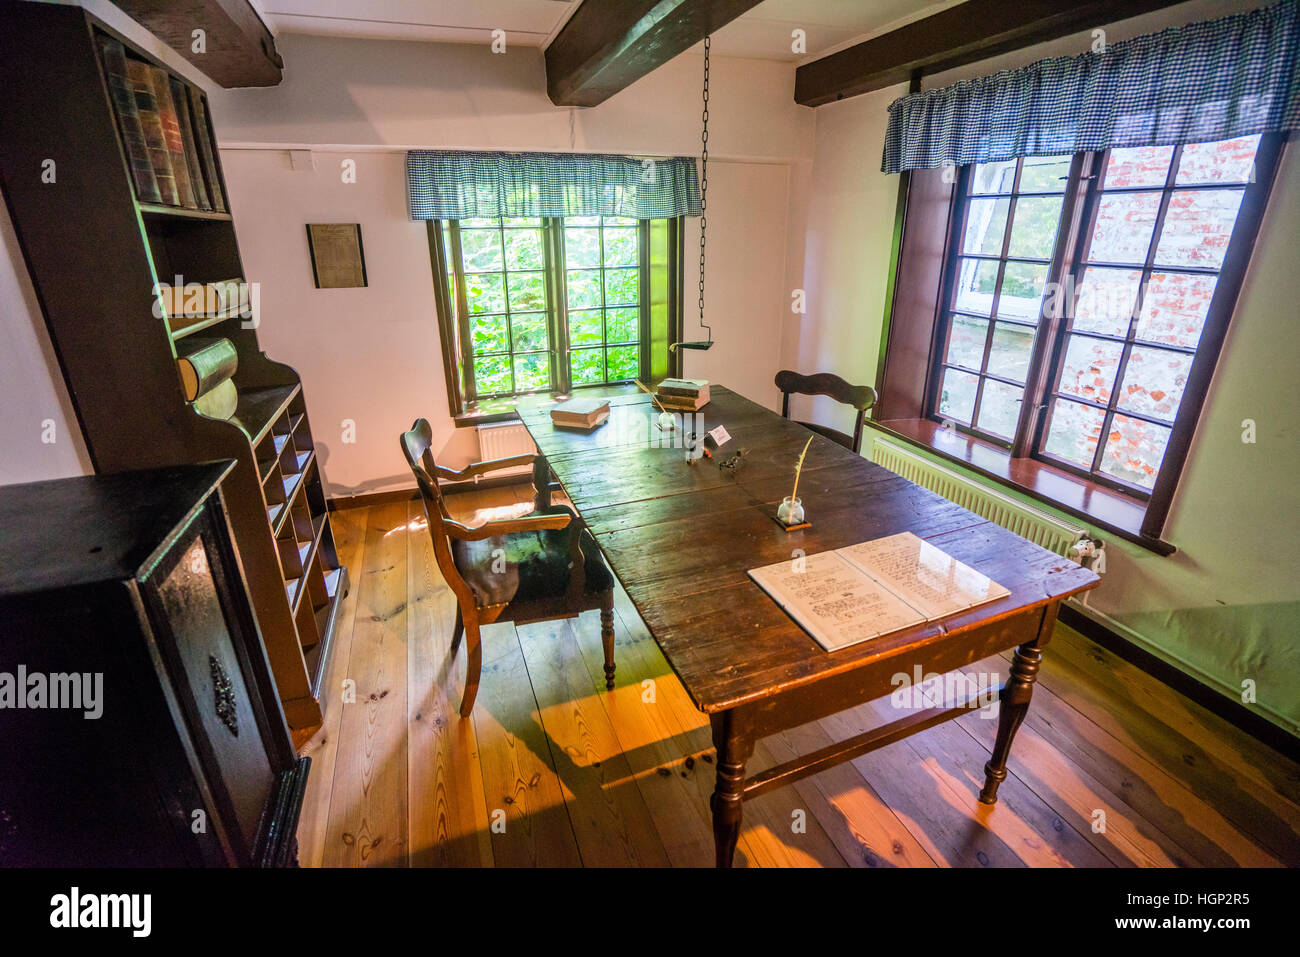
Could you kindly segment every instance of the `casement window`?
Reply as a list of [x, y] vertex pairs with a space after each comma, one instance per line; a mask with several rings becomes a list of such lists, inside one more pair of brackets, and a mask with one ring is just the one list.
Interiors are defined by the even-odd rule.
[[671, 360], [666, 345], [674, 337], [680, 309], [680, 219], [644, 220], [606, 216], [556, 218], [502, 218], [429, 221], [429, 230], [440, 324], [454, 415], [508, 410], [512, 398], [535, 392], [565, 394], [584, 387], [622, 383], [670, 372]]
[[1011, 485], [1159, 550], [1167, 550], [1158, 540], [1236, 300], [1276, 166], [1280, 137], [1267, 134], [1176, 146], [1118, 148], [1069, 156], [1025, 157], [952, 169], [912, 171], [878, 420], [888, 428]]

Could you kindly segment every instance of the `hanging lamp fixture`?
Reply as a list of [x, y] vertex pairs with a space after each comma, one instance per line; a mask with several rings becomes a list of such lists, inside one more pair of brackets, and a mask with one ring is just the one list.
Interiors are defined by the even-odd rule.
[[701, 199], [700, 246], [699, 271], [699, 291], [698, 302], [700, 327], [707, 332], [707, 340], [682, 341], [670, 345], [670, 352], [678, 349], [707, 350], [713, 345], [711, 327], [704, 322], [705, 284], [705, 262], [707, 219], [707, 166], [708, 160], [709, 80], [711, 36], [706, 36], [704, 40], [704, 57], [702, 131], [701, 180], [700, 187]]

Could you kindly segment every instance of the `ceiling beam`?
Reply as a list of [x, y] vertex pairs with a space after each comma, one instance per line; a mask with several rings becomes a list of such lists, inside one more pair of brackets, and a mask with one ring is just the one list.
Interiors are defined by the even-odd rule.
[[1080, 31], [1091, 30], [1126, 18], [1173, 5], [1184, 0], [1016, 0], [970, 0], [797, 68], [794, 100], [801, 105], [816, 106], [906, 82], [922, 74], [932, 74]]
[[[113, 0], [118, 7], [224, 88], [273, 86], [281, 83], [283, 61], [276, 51], [274, 38], [248, 0]], [[196, 50], [195, 30], [203, 30], [202, 41], [203, 53]]]
[[596, 106], [758, 4], [761, 0], [584, 0], [545, 50], [548, 95], [554, 104], [564, 106]]

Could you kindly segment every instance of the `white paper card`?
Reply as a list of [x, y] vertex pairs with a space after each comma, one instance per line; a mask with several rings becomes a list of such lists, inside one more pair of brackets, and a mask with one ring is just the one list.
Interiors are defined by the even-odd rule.
[[711, 430], [707, 433], [712, 437], [717, 445], [720, 446], [728, 442], [731, 438], [725, 427], [721, 425]]

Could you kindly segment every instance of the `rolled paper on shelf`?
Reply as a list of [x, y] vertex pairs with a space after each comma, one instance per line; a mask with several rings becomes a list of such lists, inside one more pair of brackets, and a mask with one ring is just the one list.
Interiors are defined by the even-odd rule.
[[207, 392], [198, 397], [194, 402], [194, 409], [205, 416], [217, 419], [228, 419], [235, 413], [238, 400], [238, 393], [233, 380], [226, 379]]
[[238, 356], [234, 345], [228, 338], [207, 340], [196, 340], [185, 356], [178, 358], [177, 362], [182, 381], [186, 401], [194, 401], [234, 375], [238, 365]]

